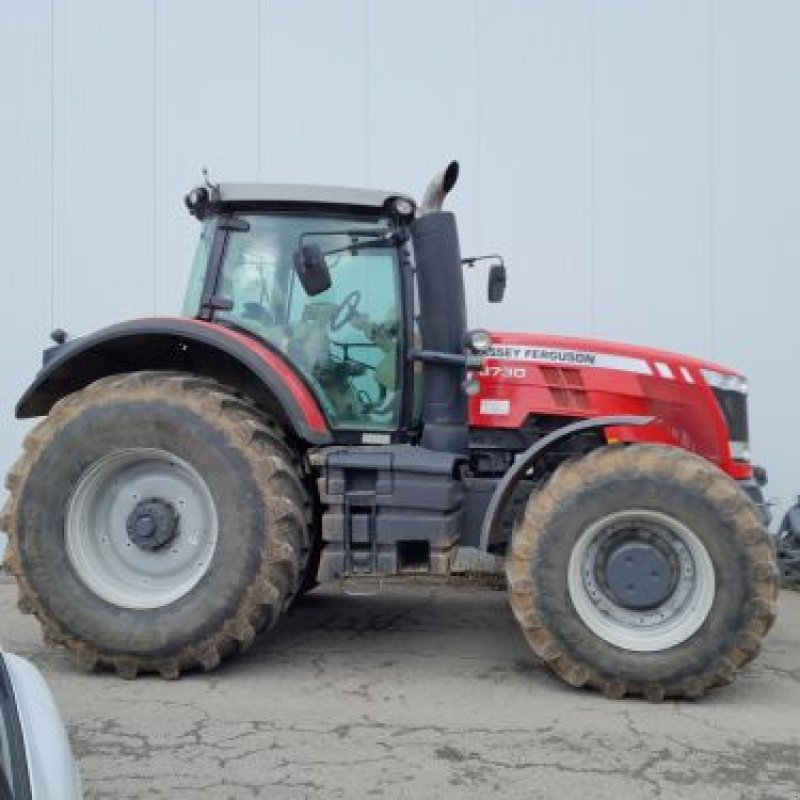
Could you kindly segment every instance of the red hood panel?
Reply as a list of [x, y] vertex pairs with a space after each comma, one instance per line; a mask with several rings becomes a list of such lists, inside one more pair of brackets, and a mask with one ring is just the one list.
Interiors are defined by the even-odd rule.
[[492, 334], [492, 346], [486, 355], [484, 368], [479, 377], [480, 391], [469, 400], [469, 422], [475, 428], [516, 430], [528, 425], [536, 428], [556, 418], [578, 419], [615, 415], [644, 415], [656, 417], [657, 422], [644, 428], [617, 429], [608, 433], [610, 437], [623, 441], [644, 441], [675, 445], [702, 455], [729, 472], [733, 471], [728, 442], [727, 426], [714, 394], [701, 373], [704, 368], [727, 374], [738, 374], [712, 362], [657, 349], [579, 337], [496, 332]]

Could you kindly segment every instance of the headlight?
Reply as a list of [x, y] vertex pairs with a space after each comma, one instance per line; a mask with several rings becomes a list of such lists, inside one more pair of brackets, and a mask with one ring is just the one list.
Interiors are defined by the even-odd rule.
[[485, 353], [491, 347], [492, 341], [491, 334], [487, 331], [483, 329], [475, 329], [467, 333], [466, 338], [466, 344], [469, 349], [476, 353]]
[[209, 194], [207, 189], [203, 187], [198, 187], [193, 189], [185, 196], [184, 201], [190, 213], [196, 216], [200, 215], [207, 204], [209, 199]]
[[746, 379], [742, 376], [738, 375], [721, 373], [717, 371], [709, 369], [702, 369], [701, 371], [707, 383], [712, 387], [727, 391], [734, 391], [743, 394], [747, 394], [748, 390], [748, 384]]

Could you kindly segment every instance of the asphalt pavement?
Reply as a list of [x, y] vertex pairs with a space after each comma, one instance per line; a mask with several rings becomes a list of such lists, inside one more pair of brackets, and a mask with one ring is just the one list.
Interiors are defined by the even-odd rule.
[[210, 674], [193, 674], [173, 683], [150, 677], [127, 683], [110, 674], [82, 674], [64, 651], [44, 646], [35, 620], [16, 611], [16, 588], [9, 577], [0, 577], [0, 640], [4, 648], [32, 659], [46, 674], [66, 721], [88, 798], [485, 798], [495, 796], [506, 798], [800, 798], [800, 594], [783, 592], [778, 620], [759, 657], [731, 684], [696, 702], [609, 701], [593, 693], [568, 688], [552, 677], [530, 651], [513, 620], [504, 591], [469, 585], [390, 586], [371, 596], [347, 594], [338, 587], [319, 589], [300, 602], [271, 634], [258, 640], [251, 651]]

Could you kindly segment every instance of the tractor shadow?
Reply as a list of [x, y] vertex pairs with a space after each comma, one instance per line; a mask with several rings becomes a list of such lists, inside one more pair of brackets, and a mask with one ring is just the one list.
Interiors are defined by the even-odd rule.
[[552, 676], [527, 645], [509, 608], [506, 592], [480, 586], [414, 583], [384, 586], [377, 592], [345, 590], [335, 585], [321, 587], [297, 601], [272, 630], [259, 635], [251, 648], [220, 667], [215, 676], [283, 674], [287, 669], [334, 675], [368, 671], [399, 671], [407, 675], [424, 672], [428, 676], [472, 678], [489, 683], [504, 683], [511, 680], [548, 685], [561, 692], [563, 684]]
[[[560, 681], [529, 648], [510, 609], [505, 591], [467, 584], [392, 584], [373, 594], [347, 592], [334, 585], [320, 587], [294, 604], [272, 631], [259, 635], [250, 650], [231, 659], [213, 674], [224, 680], [226, 676], [279, 677], [287, 673], [307, 672], [311, 678], [324, 678], [335, 688], [343, 676], [368, 675], [379, 682], [454, 679], [471, 682], [476, 691], [491, 690], [491, 685], [517, 687], [526, 693], [544, 691], [606, 703], [594, 690], [577, 691]], [[676, 704], [685, 708], [745, 703], [772, 687], [776, 679], [792, 692], [800, 688], [800, 662], [796, 614], [785, 614], [800, 607], [799, 595], [783, 592], [782, 602], [784, 613], [757, 660], [739, 673], [733, 685], [717, 689], [698, 701], [686, 700]], [[625, 698], [625, 703], [653, 705], [640, 698]], [[662, 704], [671, 708], [675, 701]]]

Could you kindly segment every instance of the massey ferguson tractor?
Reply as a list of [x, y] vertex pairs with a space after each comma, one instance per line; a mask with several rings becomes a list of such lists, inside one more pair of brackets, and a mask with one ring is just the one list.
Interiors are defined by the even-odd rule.
[[[110, 668], [126, 679], [152, 672], [170, 679], [196, 667], [209, 671], [268, 631], [296, 598], [322, 581], [404, 575], [448, 575], [459, 546], [505, 557], [510, 605], [533, 651], [568, 684], [596, 688], [609, 697], [693, 698], [724, 682], [755, 656], [774, 619], [778, 584], [774, 550], [761, 514], [763, 471], [750, 464], [745, 378], [726, 367], [664, 351], [558, 336], [467, 329], [463, 265], [454, 216], [440, 209], [459, 172], [455, 161], [431, 183], [420, 204], [397, 192], [296, 185], [206, 183], [188, 193], [185, 204], [203, 226], [181, 317], [131, 320], [73, 340], [55, 330], [41, 370], [16, 407], [20, 419], [43, 416], [5, 480], [10, 495], [0, 520], [10, 539], [5, 562], [19, 584], [19, 608], [38, 617], [48, 642], [67, 646], [83, 669]], [[497, 257], [488, 272], [489, 301], [502, 299], [506, 268]]]

